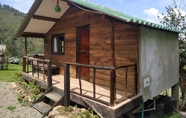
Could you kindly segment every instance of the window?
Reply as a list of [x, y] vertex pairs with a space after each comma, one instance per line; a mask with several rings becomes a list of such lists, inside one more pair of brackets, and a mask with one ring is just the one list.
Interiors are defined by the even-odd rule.
[[58, 34], [56, 35], [52, 35], [52, 54], [59, 54], [64, 55], [65, 46], [64, 39], [64, 34]]

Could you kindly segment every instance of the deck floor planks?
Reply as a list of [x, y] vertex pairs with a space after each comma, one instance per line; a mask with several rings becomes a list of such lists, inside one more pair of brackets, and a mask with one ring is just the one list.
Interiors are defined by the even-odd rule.
[[[96, 96], [95, 94], [96, 99], [98, 99], [106, 102], [110, 102], [110, 89], [107, 87], [99, 85], [96, 85]], [[82, 79], [81, 82], [82, 80], [82, 94], [92, 97], [93, 97], [93, 84], [90, 82], [86, 81]], [[53, 81], [52, 82], [53, 86], [54, 86], [62, 90], [64, 90], [64, 76], [62, 75], [53, 75], [52, 77]], [[80, 79], [72, 78], [71, 79], [70, 87], [71, 91], [75, 92], [80, 93], [79, 80]], [[116, 101], [118, 101], [122, 100], [127, 99], [126, 94], [124, 91], [117, 90], [116, 93]], [[41, 81], [46, 82], [47, 82], [47, 78], [44, 80], [43, 81], [43, 76], [41, 75], [40, 74], [39, 78]], [[127, 96], [131, 96], [132, 95], [131, 93], [127, 93]], [[32, 75], [30, 72], [28, 75], [32, 76]], [[37, 74], [34, 74], [35, 77], [37, 77]]]

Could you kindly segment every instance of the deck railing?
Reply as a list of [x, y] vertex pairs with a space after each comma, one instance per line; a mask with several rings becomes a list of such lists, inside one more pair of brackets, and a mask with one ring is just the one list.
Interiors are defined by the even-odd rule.
[[47, 80], [48, 84], [49, 85], [47, 85], [49, 89], [52, 85], [52, 72], [51, 65], [52, 65], [50, 60], [40, 59], [30, 57], [26, 56], [24, 56], [23, 59], [23, 72], [28, 74], [31, 73], [32, 73], [32, 75], [33, 77], [35, 73], [37, 75], [36, 77], [38, 78], [43, 77], [43, 80]]
[[[66, 62], [64, 68], [64, 94], [65, 106], [69, 106], [70, 102], [70, 92], [73, 92], [70, 89], [70, 66], [76, 66], [78, 68], [78, 72], [79, 78], [78, 76], [79, 81], [80, 93], [79, 95], [90, 98], [96, 101], [100, 102], [109, 106], [114, 106], [116, 102], [116, 70], [120, 69], [125, 68], [125, 87], [126, 87], [125, 90], [126, 97], [128, 92], [127, 88], [128, 74], [127, 76], [128, 71], [127, 73], [129, 67], [134, 67], [134, 79], [135, 81], [134, 94], [137, 94], [137, 69], [136, 64], [121, 66], [116, 67], [108, 66], [97, 66], [82, 64], [76, 63]], [[99, 70], [97, 69], [102, 70], [106, 70], [110, 71], [110, 102], [103, 101], [95, 97], [96, 95], [96, 70]], [[92, 97], [85, 95], [82, 94], [82, 88], [80, 72], [80, 67], [84, 67], [93, 69], [93, 95]], [[77, 92], [76, 94], [78, 94]]]

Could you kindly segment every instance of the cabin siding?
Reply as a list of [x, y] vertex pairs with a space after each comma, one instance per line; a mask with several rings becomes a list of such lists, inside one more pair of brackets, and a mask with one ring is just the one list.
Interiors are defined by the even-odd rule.
[[[97, 14], [80, 10], [74, 7], [70, 7], [60, 20], [54, 26], [47, 34], [45, 40], [44, 48], [45, 58], [50, 59], [55, 64], [60, 66], [60, 74], [63, 74], [64, 69], [63, 68], [65, 62], [76, 62], [76, 27], [81, 26], [89, 25], [90, 29], [90, 41], [89, 39], [90, 47], [90, 65], [108, 66], [112, 66], [112, 55], [113, 51], [111, 49], [111, 22], [104, 16], [106, 15]], [[132, 64], [137, 62], [137, 27], [135, 26], [124, 24], [124, 22], [120, 22], [114, 21], [114, 28], [115, 60], [116, 66]], [[56, 34], [60, 34], [64, 32], [65, 40], [65, 55], [59, 55], [51, 54], [51, 35]], [[103, 70], [97, 70], [96, 73], [96, 83], [107, 86], [110, 86], [110, 72]], [[115, 73], [117, 73], [117, 79], [116, 88], [119, 89], [124, 90], [124, 74], [123, 70], [119, 70]], [[129, 76], [128, 85], [129, 91], [133, 92], [134, 84], [134, 73], [132, 69], [129, 69], [128, 78]], [[71, 77], [76, 77], [76, 67], [71, 67], [70, 69]], [[93, 75], [93, 71], [94, 70], [90, 69], [90, 81], [92, 81]]]
[[[138, 62], [138, 49], [137, 32], [137, 26], [135, 25], [130, 25], [123, 22], [115, 22], [114, 25], [114, 35], [115, 41], [114, 39], [115, 46], [115, 50], [116, 66], [127, 65], [134, 64]], [[132, 93], [136, 91], [133, 90], [135, 90], [134, 71], [134, 67], [130, 67], [129, 69], [128, 67], [127, 77], [127, 82], [126, 80], [125, 73], [126, 75], [126, 69], [120, 69], [116, 71], [116, 88], [121, 90], [125, 90], [126, 88], [126, 86], [122, 86], [125, 85], [127, 83], [127, 90]]]
[[[139, 50], [140, 48], [139, 54], [140, 52], [139, 63], [139, 72], [140, 88], [140, 92], [143, 96], [144, 101], [148, 100], [148, 99], [153, 97], [164, 91], [179, 82], [179, 49], [178, 34], [173, 32], [170, 32], [142, 26], [140, 26], [140, 30], [139, 35], [140, 33], [140, 40], [139, 38], [140, 45]], [[144, 85], [145, 84], [144, 79], [147, 79], [145, 78], [149, 78], [149, 86], [148, 84]]]

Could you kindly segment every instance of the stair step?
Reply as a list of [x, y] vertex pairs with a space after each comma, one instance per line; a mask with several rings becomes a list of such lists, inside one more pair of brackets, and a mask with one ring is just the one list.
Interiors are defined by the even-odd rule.
[[44, 95], [55, 102], [59, 101], [62, 96], [57, 93], [53, 92], [51, 92]]
[[40, 102], [39, 102], [33, 105], [33, 107], [43, 114], [46, 114], [52, 107], [48, 104], [47, 104], [42, 101]]

